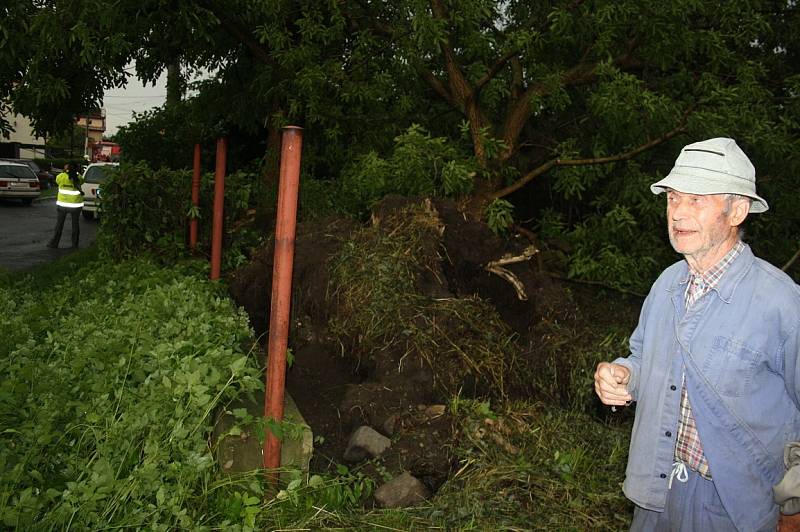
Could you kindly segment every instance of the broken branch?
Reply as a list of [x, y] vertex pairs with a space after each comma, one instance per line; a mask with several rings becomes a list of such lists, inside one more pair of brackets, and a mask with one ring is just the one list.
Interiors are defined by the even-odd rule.
[[575, 166], [584, 165], [603, 164], [631, 159], [637, 155], [667, 141], [685, 130], [685, 125], [688, 114], [687, 112], [676, 127], [659, 137], [626, 152], [612, 156], [596, 158], [576, 159], [565, 160], [559, 159], [552, 159], [533, 169], [521, 179], [510, 185], [493, 193], [490, 197], [493, 199], [501, 198], [515, 192], [540, 175], [548, 171], [555, 166]]
[[525, 294], [524, 286], [520, 280], [511, 272], [499, 266], [491, 267], [487, 265], [485, 269], [490, 272], [495, 274], [507, 280], [514, 288], [517, 294], [518, 299], [525, 302], [528, 298], [526, 292]]
[[798, 249], [790, 259], [787, 263], [782, 266], [781, 270], [785, 272], [789, 270], [793, 264], [797, 261], [798, 258], [800, 258], [800, 249]]
[[539, 249], [532, 245], [524, 250], [522, 254], [514, 256], [506, 255], [500, 259], [487, 263], [487, 268], [492, 267], [501, 266], [526, 261], [539, 252]]
[[528, 299], [523, 283], [510, 271], [502, 267], [506, 265], [526, 261], [540, 252], [535, 246], [531, 245], [526, 248], [522, 254], [514, 256], [506, 255], [499, 259], [488, 263], [485, 267], [485, 270], [495, 274], [509, 282], [514, 288], [517, 294], [519, 300], [524, 301]]

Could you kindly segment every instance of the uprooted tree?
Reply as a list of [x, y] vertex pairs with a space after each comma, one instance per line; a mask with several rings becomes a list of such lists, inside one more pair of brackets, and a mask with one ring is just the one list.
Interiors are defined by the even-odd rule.
[[[101, 88], [122, 84], [121, 69], [134, 60], [139, 78], [151, 81], [168, 68], [179, 85], [200, 72], [210, 73], [191, 99], [169, 105], [179, 109], [167, 117], [146, 116], [134, 134], [121, 133], [134, 155], [148, 133], [155, 140], [138, 150], [142, 158], [153, 157], [164, 136], [177, 135], [184, 144], [221, 133], [264, 139], [268, 164], [264, 179], [274, 183], [279, 128], [289, 122], [307, 126], [303, 165], [308, 176], [341, 182], [355, 212], [387, 192], [460, 196], [470, 212], [488, 214], [500, 226], [508, 223], [512, 203], [545, 234], [573, 240], [570, 268], [574, 274], [598, 277], [626, 271], [642, 261], [626, 261], [621, 252], [639, 232], [647, 234], [659, 223], [659, 206], [647, 196], [646, 185], [667, 169], [683, 143], [711, 136], [732, 136], [750, 153], [780, 215], [783, 232], [800, 233], [787, 193], [800, 166], [797, 155], [800, 79], [797, 28], [800, 12], [797, 2], [593, 1], [402, 0], [379, 2], [347, 0], [323, 3], [310, 0], [269, 2], [194, 0], [168, 3], [158, 0], [106, 3], [81, 0], [57, 3], [13, 1], [2, 23], [8, 45], [1, 48], [2, 99], [33, 118], [42, 132], [63, 122], [66, 109], [101, 101]], [[778, 261], [794, 252], [774, 228], [758, 221], [753, 228]], [[12, 39], [14, 23], [27, 30], [24, 45]], [[600, 241], [594, 250], [580, 244], [588, 235]]]

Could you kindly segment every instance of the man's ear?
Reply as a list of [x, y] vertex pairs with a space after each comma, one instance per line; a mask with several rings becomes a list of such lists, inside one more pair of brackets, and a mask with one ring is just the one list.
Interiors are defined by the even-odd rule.
[[743, 199], [738, 199], [733, 201], [729, 215], [729, 222], [731, 226], [737, 226], [741, 225], [749, 213], [750, 209], [750, 201]]

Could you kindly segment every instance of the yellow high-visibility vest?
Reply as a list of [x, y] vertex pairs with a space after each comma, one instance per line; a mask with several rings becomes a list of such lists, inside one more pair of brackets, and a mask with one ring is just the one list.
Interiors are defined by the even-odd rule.
[[65, 171], [56, 176], [56, 182], [59, 188], [56, 205], [68, 208], [80, 208], [84, 207], [83, 198], [80, 190], [81, 178], [78, 174], [76, 181], [78, 181], [74, 187], [68, 175]]

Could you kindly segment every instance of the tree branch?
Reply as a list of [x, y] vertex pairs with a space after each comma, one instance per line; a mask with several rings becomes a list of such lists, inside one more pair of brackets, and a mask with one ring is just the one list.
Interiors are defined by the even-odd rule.
[[[351, 27], [354, 31], [366, 29], [382, 37], [391, 39], [396, 37], [394, 28], [390, 27], [379, 20], [376, 14], [369, 8], [373, 7], [367, 2], [362, 1], [350, 2], [343, 0], [337, 0], [337, 4], [343, 17], [350, 22]], [[357, 4], [367, 14], [361, 15], [355, 15], [349, 7], [351, 3]], [[363, 20], [367, 24], [362, 24]]]
[[[512, 156], [514, 152], [514, 147], [523, 127], [532, 114], [530, 103], [531, 98], [548, 94], [550, 89], [543, 83], [539, 82], [530, 85], [519, 98], [510, 102], [503, 127], [503, 138], [508, 148], [500, 157], [503, 162]], [[596, 78], [598, 64], [581, 62], [561, 75], [561, 83], [565, 86], [574, 86], [593, 82]], [[633, 38], [626, 43], [625, 51], [613, 59], [612, 64], [621, 68], [630, 68], [638, 64], [632, 55], [638, 44], [637, 39]]]
[[544, 272], [548, 275], [553, 278], [564, 281], [569, 282], [594, 286], [598, 286], [607, 289], [613, 290], [620, 293], [641, 298], [645, 298], [647, 295], [619, 287], [613, 286], [603, 282], [573, 278], [566, 277], [552, 272]]
[[520, 189], [535, 178], [556, 166], [578, 166], [585, 165], [604, 164], [631, 159], [637, 155], [667, 141], [680, 133], [684, 132], [686, 122], [689, 112], [687, 112], [676, 127], [657, 138], [626, 152], [612, 156], [586, 159], [572, 159], [566, 160], [556, 159], [552, 159], [535, 168], [529, 172], [523, 177], [514, 183], [502, 189], [495, 192], [491, 195], [491, 199], [501, 198], [510, 194]]
[[418, 66], [417, 70], [419, 74], [431, 87], [434, 91], [450, 105], [455, 108], [460, 110], [461, 106], [459, 104], [447, 88], [430, 70]]
[[264, 47], [260, 41], [253, 37], [252, 33], [248, 30], [238, 21], [227, 14], [225, 7], [218, 6], [215, 2], [204, 2], [208, 10], [218, 19], [225, 30], [249, 49], [255, 57], [267, 65], [280, 70], [280, 66], [270, 55], [268, 49]]
[[498, 59], [484, 75], [475, 83], [474, 90], [476, 93], [480, 92], [485, 85], [494, 78], [511, 59], [517, 56], [517, 50], [511, 50]]
[[[449, 39], [445, 38], [440, 43], [440, 49], [444, 57], [445, 66], [448, 76], [450, 88], [450, 92], [455, 100], [461, 104], [466, 109], [467, 102], [472, 99], [473, 91], [470, 87], [457, 61]], [[447, 21], [447, 16], [446, 10], [442, 0], [431, 0], [432, 11], [435, 17], [441, 21]]]
[[[480, 166], [485, 166], [486, 158], [482, 129], [487, 120], [479, 104], [476, 91], [470, 85], [459, 64], [449, 39], [446, 37], [439, 42], [440, 49], [444, 57], [445, 67], [448, 77], [449, 92], [453, 100], [458, 104], [458, 108], [464, 113], [468, 121], [475, 157]], [[445, 22], [449, 19], [443, 0], [430, 0], [433, 14], [438, 21]]]
[[786, 264], [782, 266], [781, 270], [785, 272], [788, 271], [797, 260], [800, 256], [800, 250], [799, 248]]
[[519, 100], [523, 85], [523, 71], [519, 57], [516, 56], [511, 58], [512, 81], [511, 90], [511, 101]]

